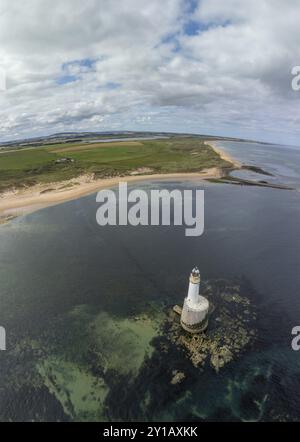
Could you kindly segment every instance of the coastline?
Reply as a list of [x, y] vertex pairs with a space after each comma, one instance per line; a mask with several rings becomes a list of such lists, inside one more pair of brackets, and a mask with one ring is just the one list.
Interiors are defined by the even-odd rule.
[[243, 164], [234, 158], [222, 149], [222, 147], [218, 146], [213, 142], [205, 142], [205, 144], [207, 144], [211, 147], [212, 147], [215, 152], [224, 160], [231, 163], [234, 167], [234, 168], [238, 169], [242, 168]]
[[0, 225], [5, 223], [19, 216], [25, 215], [50, 206], [56, 205], [83, 197], [96, 192], [102, 189], [113, 187], [124, 181], [131, 183], [142, 181], [155, 180], [171, 180], [175, 179], [180, 180], [196, 180], [217, 179], [223, 176], [222, 168], [211, 168], [195, 173], [146, 174], [119, 176], [94, 180], [93, 176], [89, 175], [84, 175], [67, 181], [44, 184], [39, 184], [25, 189], [11, 190], [0, 194]]
[[[200, 181], [205, 180], [228, 184], [252, 185], [282, 189], [293, 190], [293, 189], [285, 186], [262, 182], [233, 178], [229, 179], [229, 170], [246, 169], [250, 167], [243, 164], [224, 151], [221, 147], [210, 141], [205, 141], [220, 157], [230, 165], [226, 168], [216, 167], [204, 169], [198, 172], [156, 173], [150, 173], [152, 169], [144, 168], [137, 170], [126, 176], [116, 176], [105, 178], [95, 179], [93, 174], [85, 174], [68, 180], [44, 184], [40, 183], [26, 188], [8, 190], [0, 194], [0, 225], [8, 222], [15, 218], [28, 214], [47, 207], [56, 205], [73, 200], [95, 193], [100, 190], [117, 186], [121, 182], [136, 183], [134, 182], [163, 180], [167, 181], [172, 180], [196, 180]], [[265, 173], [262, 169], [259, 173]]]

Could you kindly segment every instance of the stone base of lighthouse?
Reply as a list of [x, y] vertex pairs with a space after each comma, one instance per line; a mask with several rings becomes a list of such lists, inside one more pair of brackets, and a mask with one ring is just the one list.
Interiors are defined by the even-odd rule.
[[191, 302], [187, 297], [185, 299], [181, 315], [181, 325], [184, 329], [190, 333], [197, 333], [204, 332], [208, 325], [208, 321], [209, 303], [207, 299], [202, 296], [198, 296], [198, 302], [196, 303]]

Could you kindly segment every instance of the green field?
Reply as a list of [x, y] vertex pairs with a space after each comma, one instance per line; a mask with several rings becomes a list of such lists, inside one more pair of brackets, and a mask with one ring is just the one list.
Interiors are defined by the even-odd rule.
[[[123, 176], [142, 168], [150, 168], [152, 173], [195, 172], [200, 171], [206, 168], [215, 167], [229, 168], [231, 164], [222, 160], [218, 154], [201, 140], [196, 138], [171, 138], [166, 140], [136, 141], [129, 141], [108, 143], [86, 144], [61, 144], [31, 148], [26, 148], [13, 151], [0, 153], [0, 192], [13, 187], [19, 187], [43, 183], [55, 182], [70, 179], [85, 173], [95, 173], [96, 178], [112, 176]], [[55, 161], [61, 158], [67, 158], [75, 161], [59, 164]]]

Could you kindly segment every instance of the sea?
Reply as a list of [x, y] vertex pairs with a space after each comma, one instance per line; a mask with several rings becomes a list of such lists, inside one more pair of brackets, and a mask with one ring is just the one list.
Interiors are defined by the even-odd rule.
[[[272, 176], [246, 171], [232, 172], [237, 176], [288, 185], [291, 190], [232, 184], [191, 181], [147, 181], [133, 184], [129, 189], [205, 190], [205, 231], [200, 237], [186, 237], [184, 226], [99, 226], [96, 221], [97, 202], [95, 194], [44, 209], [16, 219], [0, 227], [0, 325], [6, 333], [6, 350], [0, 351], [0, 421], [145, 421], [149, 422], [206, 421], [300, 421], [300, 352], [292, 349], [293, 331], [300, 323], [300, 147], [221, 141], [218, 145], [243, 164], [260, 167]], [[242, 281], [245, 293], [257, 310], [257, 339], [217, 373], [209, 362], [201, 369], [194, 366], [186, 352], [174, 345], [163, 351], [164, 330], [162, 325], [175, 304], [181, 305], [187, 292], [189, 275], [195, 264], [199, 267], [203, 284], [213, 281]], [[183, 380], [178, 383], [171, 382], [177, 372], [185, 374]]]

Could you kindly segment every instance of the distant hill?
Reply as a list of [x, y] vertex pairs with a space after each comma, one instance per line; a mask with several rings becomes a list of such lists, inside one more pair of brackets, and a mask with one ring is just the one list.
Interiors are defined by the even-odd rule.
[[[23, 139], [14, 140], [7, 142], [0, 142], [0, 148], [14, 148], [31, 147], [61, 143], [86, 142], [97, 140], [100, 138], [103, 140], [117, 137], [119, 138], [140, 138], [153, 137], [157, 138], [162, 137], [186, 137], [186, 136], [212, 140], [242, 141], [247, 142], [257, 142], [257, 141], [238, 138], [218, 136], [203, 134], [174, 133], [172, 132], [155, 132], [123, 131], [101, 131], [97, 132], [69, 132], [55, 133], [50, 135]], [[261, 143], [265, 145], [270, 143]]]

